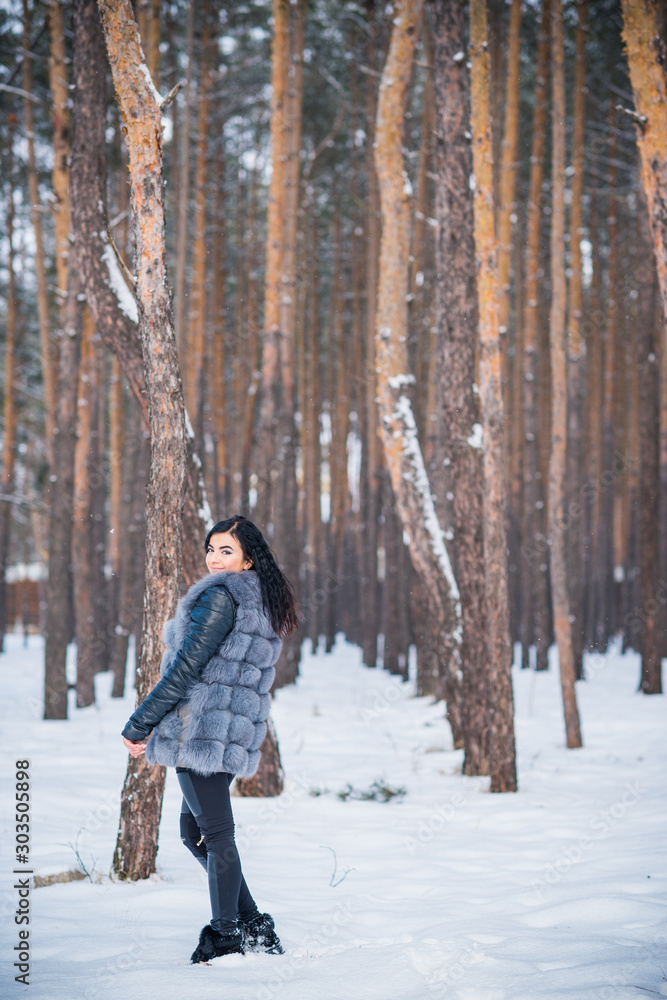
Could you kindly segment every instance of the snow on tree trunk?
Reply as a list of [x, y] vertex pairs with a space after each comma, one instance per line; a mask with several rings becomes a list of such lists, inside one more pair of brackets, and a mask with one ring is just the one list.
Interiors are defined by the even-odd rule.
[[445, 668], [445, 693], [453, 730], [460, 730], [460, 698], [462, 623], [461, 601], [442, 530], [436, 514], [407, 387], [414, 382], [414, 376], [408, 373], [407, 334], [411, 187], [403, 164], [402, 139], [406, 92], [410, 77], [422, 8], [422, 0], [400, 0], [395, 4], [390, 46], [380, 84], [375, 135], [375, 162], [380, 192], [382, 223], [375, 337], [378, 406], [384, 452], [402, 525], [409, 538], [409, 550], [414, 567], [421, 577], [439, 642], [438, 655]]
[[505, 516], [504, 414], [501, 380], [502, 368], [502, 351], [500, 342], [493, 203], [493, 158], [489, 104], [489, 64], [485, 0], [470, 0], [471, 117], [473, 146], [475, 247], [478, 260], [477, 292], [479, 313], [480, 389], [484, 467], [484, 526], [485, 582], [488, 622], [491, 792], [517, 791], [511, 672], [512, 654], [509, 632], [509, 605]]
[[[186, 470], [186, 421], [166, 266], [161, 111], [144, 59], [130, 0], [98, 0], [115, 90], [125, 126], [129, 160], [137, 301], [151, 434], [151, 459], [146, 501], [146, 579], [141, 657], [137, 670], [137, 702], [141, 702], [159, 679], [159, 666], [164, 648], [161, 635], [164, 622], [175, 614], [181, 578], [181, 539]], [[165, 768], [149, 766], [143, 757], [130, 759], [122, 797], [119, 833], [113, 867], [122, 877], [145, 878], [154, 872]]]
[[[119, 360], [140, 408], [142, 419], [148, 427], [148, 401], [137, 322], [138, 312], [134, 294], [127, 285], [105, 234], [107, 227], [105, 146], [106, 104], [104, 75], [98, 72], [96, 60], [83, 58], [81, 62], [74, 101], [75, 132], [77, 127], [86, 135], [86, 142], [72, 161], [70, 183], [74, 196], [71, 200], [72, 228], [77, 244], [82, 248], [79, 265], [88, 307], [105, 344]], [[192, 437], [187, 437], [187, 485], [183, 518], [182, 569], [186, 584], [192, 584], [203, 573], [202, 535], [212, 524], [201, 472], [201, 462], [195, 451]], [[99, 33], [100, 58], [104, 60], [104, 45], [97, 18], [87, 17], [95, 7], [93, 0], [81, 4], [81, 16], [75, 19], [75, 47], [87, 53], [96, 45], [95, 32]]]

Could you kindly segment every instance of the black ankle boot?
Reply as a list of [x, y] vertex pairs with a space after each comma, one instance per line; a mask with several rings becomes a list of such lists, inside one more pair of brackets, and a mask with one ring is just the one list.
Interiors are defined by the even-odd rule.
[[258, 914], [242, 925], [245, 932], [245, 945], [246, 951], [259, 952], [265, 952], [271, 954], [284, 954], [284, 949], [275, 930], [274, 920], [268, 913]]
[[213, 958], [236, 953], [245, 954], [245, 937], [243, 925], [239, 925], [235, 931], [223, 934], [208, 924], [201, 931], [197, 948], [193, 953], [190, 960], [192, 964], [208, 962]]

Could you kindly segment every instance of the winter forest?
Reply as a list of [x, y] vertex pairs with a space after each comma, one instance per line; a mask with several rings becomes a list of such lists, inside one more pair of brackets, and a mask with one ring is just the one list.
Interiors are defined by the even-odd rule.
[[[138, 986], [176, 997], [196, 978], [202, 995], [232, 981], [237, 998], [337, 998], [353, 988], [365, 998], [499, 1000], [665, 996], [664, 863], [657, 834], [665, 820], [662, 661], [667, 652], [667, 6], [651, 0], [0, 0], [0, 294], [2, 470], [0, 497], [0, 665], [3, 679], [3, 839], [15, 844], [13, 777], [20, 761], [31, 774], [31, 980], [37, 996], [113, 997]], [[198, 883], [177, 835], [179, 789], [165, 768], [126, 755], [119, 730], [160, 678], [164, 625], [189, 587], [205, 575], [204, 538], [213, 524], [241, 513], [258, 525], [297, 594], [299, 628], [282, 644], [259, 772], [234, 783], [236, 835], [284, 928], [285, 956], [227, 956], [193, 973], [177, 950], [181, 913], [205, 909], [205, 874]], [[8, 957], [16, 941], [14, 889], [0, 903]], [[72, 961], [70, 938], [94, 942]]]

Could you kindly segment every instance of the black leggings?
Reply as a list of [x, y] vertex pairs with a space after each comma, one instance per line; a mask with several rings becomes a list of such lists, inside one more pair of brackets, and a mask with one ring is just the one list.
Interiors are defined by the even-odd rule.
[[229, 788], [234, 775], [223, 771], [204, 777], [186, 768], [177, 768], [178, 781], [184, 797], [180, 817], [181, 839], [207, 872], [212, 914], [211, 925], [224, 934], [236, 928], [238, 920], [246, 922], [259, 912], [244, 880], [234, 837], [234, 825]]

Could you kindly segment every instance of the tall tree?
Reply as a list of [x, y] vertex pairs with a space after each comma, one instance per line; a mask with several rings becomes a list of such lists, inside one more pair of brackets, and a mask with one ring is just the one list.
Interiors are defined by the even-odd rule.
[[[4, 361], [4, 420], [2, 450], [2, 475], [0, 489], [5, 498], [11, 496], [14, 488], [15, 456], [17, 415], [15, 377], [15, 348], [17, 320], [14, 232], [15, 227], [14, 186], [16, 180], [14, 169], [14, 135], [17, 122], [15, 115], [11, 115], [8, 122], [8, 141], [6, 167], [7, 187], [6, 197], [7, 201], [6, 233], [7, 247], [7, 279]], [[7, 624], [7, 602], [6, 573], [9, 551], [11, 519], [11, 503], [7, 500], [0, 505], [0, 651], [4, 649], [4, 640]]]
[[33, 10], [29, 0], [23, 0], [23, 53], [22, 68], [25, 129], [28, 151], [28, 175], [31, 216], [35, 240], [35, 268], [37, 280], [37, 300], [39, 321], [42, 374], [44, 388], [47, 447], [51, 450], [55, 425], [54, 417], [55, 403], [54, 367], [52, 363], [52, 342], [41, 208], [38, 173], [35, 150], [35, 136], [34, 105], [32, 99], [32, 59], [30, 51], [30, 31]]
[[[656, 17], [658, 6], [655, 0], [622, 0], [624, 26], [623, 32], [634, 98], [637, 142], [640, 155], [642, 177], [655, 253], [659, 283], [666, 323], [662, 335], [660, 349], [662, 357], [667, 349], [667, 213], [665, 209], [667, 202], [667, 82], [664, 71], [664, 48], [661, 42]], [[640, 689], [647, 694], [662, 693], [661, 656], [643, 656]]]
[[[186, 437], [185, 414], [165, 256], [164, 199], [161, 110], [143, 58], [139, 35], [130, 0], [99, 0], [99, 9], [117, 98], [127, 131], [131, 185], [132, 225], [139, 325], [151, 431], [151, 459], [146, 501], [146, 580], [141, 657], [137, 670], [137, 702], [141, 702], [159, 679], [163, 622], [175, 614], [182, 574], [181, 544], [184, 497], [186, 481]], [[142, 757], [130, 759], [122, 796], [119, 834], [113, 867], [122, 877], [147, 878], [154, 870], [165, 773], [164, 767], [151, 768]], [[100, 30], [91, 23], [91, 41], [102, 56]], [[86, 3], [91, 21], [97, 25], [95, 6]]]
[[464, 772], [468, 774], [487, 774], [489, 770], [487, 672], [488, 668], [487, 621], [484, 573], [483, 477], [481, 419], [475, 374], [478, 321], [473, 207], [473, 194], [468, 180], [472, 172], [472, 153], [470, 141], [470, 78], [465, 59], [457, 57], [465, 50], [467, 30], [465, 7], [456, 0], [440, 0], [434, 4], [434, 74], [438, 143], [436, 153], [437, 184], [436, 212], [439, 223], [436, 240], [436, 310], [437, 334], [435, 363], [440, 377], [442, 446], [437, 449], [433, 465], [448, 477], [435, 491], [439, 498], [453, 492], [453, 539], [456, 551], [455, 574], [461, 594], [463, 630], [462, 652], [463, 672], [463, 735], [465, 751]]
[[509, 634], [509, 604], [505, 518], [504, 418], [502, 386], [502, 349], [500, 340], [493, 204], [493, 157], [490, 116], [489, 67], [486, 0], [470, 0], [471, 124], [475, 186], [474, 205], [475, 248], [478, 262], [477, 293], [479, 314], [480, 392], [484, 470], [484, 525], [485, 585], [488, 635], [489, 677], [489, 723], [491, 792], [511, 792], [517, 790], [511, 671], [512, 652]]
[[[303, 89], [303, 61], [307, 7], [306, 0], [299, 0], [291, 6], [291, 28], [285, 104], [284, 168], [283, 237], [281, 268], [280, 340], [281, 406], [281, 451], [283, 470], [279, 483], [281, 490], [277, 506], [280, 518], [279, 530], [274, 544], [283, 572], [298, 585], [299, 577], [299, 547], [293, 544], [297, 526], [297, 485], [296, 462], [299, 428], [296, 421], [297, 399], [295, 380], [295, 366], [297, 327], [297, 240], [300, 179]], [[297, 632], [286, 638], [276, 669], [276, 685], [295, 681], [298, 673], [302, 636]]]
[[582, 747], [582, 743], [575, 687], [575, 670], [568, 593], [566, 548], [564, 531], [567, 428], [567, 390], [565, 344], [566, 291], [565, 264], [565, 91], [562, 0], [552, 0], [551, 29], [552, 107], [552, 164], [551, 271], [552, 294], [550, 318], [550, 350], [552, 385], [552, 417], [549, 471], [549, 504], [548, 508], [550, 556], [554, 625], [558, 650], [567, 744], [568, 748]]
[[497, 238], [497, 260], [499, 303], [499, 329], [504, 341], [504, 369], [506, 373], [509, 367], [508, 356], [510, 304], [511, 300], [512, 218], [516, 218], [514, 201], [516, 186], [519, 125], [520, 57], [522, 0], [512, 0], [508, 36], [503, 130], [499, 168], [498, 199], [496, 222]]
[[461, 668], [462, 615], [460, 593], [456, 582], [443, 532], [436, 515], [408, 391], [415, 377], [407, 371], [407, 300], [409, 275], [410, 219], [411, 190], [403, 162], [402, 139], [406, 95], [422, 9], [421, 0], [400, 0], [395, 4], [390, 45], [380, 84], [375, 137], [375, 159], [381, 202], [382, 220], [375, 342], [380, 425], [386, 463], [403, 528], [409, 537], [410, 557], [425, 586], [430, 612], [435, 622], [439, 641], [438, 653], [444, 668], [447, 709], [455, 740], [461, 731], [458, 672]]
[[280, 448], [278, 425], [281, 411], [281, 374], [280, 363], [282, 276], [282, 264], [284, 249], [284, 218], [287, 80], [290, 45], [290, 6], [287, 0], [273, 0], [273, 19], [271, 77], [271, 174], [268, 197], [264, 311], [264, 327], [262, 335], [261, 392], [259, 424], [257, 432], [258, 447], [257, 466], [261, 471], [255, 510], [256, 521], [272, 543], [274, 533], [275, 499], [280, 463], [275, 460]]
[[[584, 357], [584, 346], [581, 334], [583, 295], [581, 240], [582, 231], [585, 153], [586, 81], [586, 0], [578, 0], [573, 98], [572, 164], [573, 174], [570, 204], [570, 238], [569, 305], [567, 320], [567, 409], [568, 418], [567, 465], [568, 496], [573, 504], [578, 502], [578, 485], [581, 481], [582, 463], [582, 408]], [[578, 679], [582, 676], [583, 634], [583, 593], [581, 584], [583, 573], [582, 553], [583, 549], [583, 520], [580, 516], [572, 519], [567, 535], [568, 588], [572, 621], [572, 637], [575, 674]]]
[[54, 154], [52, 176], [54, 203], [55, 252], [58, 287], [61, 299], [61, 316], [64, 312], [64, 305], [67, 287], [67, 262], [70, 228], [69, 185], [69, 171], [68, 160], [70, 148], [69, 123], [69, 95], [64, 30], [62, 0], [49, 0], [48, 19], [50, 45], [49, 68], [49, 80], [52, 97], [53, 147]]

